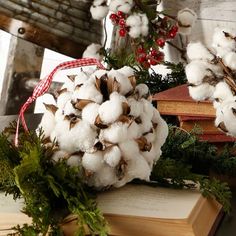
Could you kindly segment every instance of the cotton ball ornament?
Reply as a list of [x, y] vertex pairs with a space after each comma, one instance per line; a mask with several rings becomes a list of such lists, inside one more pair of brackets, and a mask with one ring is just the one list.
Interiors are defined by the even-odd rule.
[[202, 84], [194, 86], [189, 86], [189, 93], [192, 98], [197, 101], [202, 101], [213, 97], [213, 92], [214, 94], [215, 87], [207, 83], [202, 83]]
[[192, 29], [196, 21], [197, 17], [196, 13], [192, 10], [188, 8], [183, 8], [185, 9], [179, 10], [177, 15], [178, 27], [178, 32], [183, 35], [187, 35], [191, 34]]
[[94, 1], [90, 9], [91, 14], [93, 19], [98, 20], [102, 20], [108, 13], [109, 9], [107, 5], [106, 4], [106, 0], [94, 0]]
[[194, 43], [189, 43], [187, 47], [187, 55], [190, 60], [212, 60], [214, 59], [214, 55], [210, 53], [210, 51], [200, 42], [196, 42]]

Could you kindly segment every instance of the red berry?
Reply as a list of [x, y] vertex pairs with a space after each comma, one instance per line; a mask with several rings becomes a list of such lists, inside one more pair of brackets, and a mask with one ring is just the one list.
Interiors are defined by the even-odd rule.
[[160, 39], [156, 39], [156, 44], [161, 47], [164, 47], [165, 45], [165, 40], [162, 38], [158, 38]]
[[118, 11], [117, 14], [119, 18], [123, 18], [124, 17], [124, 13], [122, 11]]
[[119, 25], [122, 27], [126, 27], [125, 26], [126, 23], [124, 19], [120, 19], [119, 21]]
[[177, 33], [178, 31], [178, 27], [179, 26], [176, 25], [172, 26], [171, 31], [172, 31]]
[[126, 33], [126, 30], [123, 28], [122, 27], [119, 31], [120, 38], [121, 37], [125, 37]]
[[138, 56], [137, 61], [140, 63], [142, 63], [146, 61], [147, 57], [146, 53], [142, 53]]
[[164, 53], [163, 52], [159, 52], [155, 59], [159, 62], [164, 60]]
[[156, 59], [152, 58], [149, 60], [150, 65], [157, 65], [158, 63], [158, 61]]
[[145, 51], [144, 47], [141, 45], [139, 45], [136, 51], [138, 54], [144, 53]]
[[148, 61], [144, 61], [142, 64], [142, 66], [146, 69], [150, 68], [150, 63]]
[[174, 38], [176, 36], [177, 32], [170, 30], [168, 34], [169, 39], [170, 38]]
[[157, 52], [158, 54], [157, 50], [153, 49], [152, 49], [150, 54], [152, 55], [150, 56], [155, 56], [153, 57], [157, 56]]
[[115, 24], [119, 23], [118, 22], [118, 16], [115, 14], [111, 14], [110, 17], [109, 17], [111, 21]]

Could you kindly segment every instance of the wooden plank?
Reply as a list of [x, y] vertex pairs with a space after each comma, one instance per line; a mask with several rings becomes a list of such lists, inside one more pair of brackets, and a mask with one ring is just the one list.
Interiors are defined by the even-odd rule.
[[51, 49], [55, 51], [60, 52], [72, 57], [76, 58], [80, 58], [83, 52], [87, 46], [81, 43], [77, 43], [73, 41], [69, 38], [66, 38], [66, 35], [62, 36], [58, 36], [52, 33], [42, 29], [38, 27], [32, 27], [31, 24], [26, 23], [19, 20], [16, 20], [3, 14], [0, 14], [0, 27], [1, 29], [21, 38], [34, 43], [40, 44], [40, 46]]

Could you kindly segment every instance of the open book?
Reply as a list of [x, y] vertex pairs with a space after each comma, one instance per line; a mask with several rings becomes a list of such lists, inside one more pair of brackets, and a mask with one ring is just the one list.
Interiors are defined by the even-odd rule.
[[21, 200], [14, 201], [11, 195], [5, 196], [4, 192], [0, 192], [0, 236], [4, 236], [13, 232], [11, 228], [19, 224], [19, 225], [23, 225], [25, 223], [30, 223], [31, 219], [26, 215], [21, 212], [23, 205], [23, 201]]
[[[213, 233], [222, 215], [221, 210], [222, 206], [214, 200], [205, 198], [197, 191], [193, 190], [181, 190], [158, 187], [153, 187], [141, 185], [131, 185], [129, 184], [121, 188], [112, 190], [102, 193], [100, 193], [97, 199], [98, 205], [108, 222], [110, 230], [110, 235], [123, 236], [201, 236], [206, 236]], [[64, 225], [65, 235], [69, 236], [75, 229], [75, 224], [72, 220], [69, 224]]]

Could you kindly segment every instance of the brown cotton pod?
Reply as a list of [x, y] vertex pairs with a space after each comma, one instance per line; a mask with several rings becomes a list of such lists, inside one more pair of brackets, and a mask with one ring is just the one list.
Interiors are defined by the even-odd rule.
[[58, 107], [54, 106], [56, 105], [43, 103], [46, 109], [54, 114], [55, 114], [58, 109]]
[[78, 75], [67, 75], [68, 79], [70, 79], [73, 83], [75, 81], [75, 77]]
[[128, 79], [129, 79], [132, 86], [134, 89], [136, 86], [136, 78], [133, 74], [132, 76], [129, 76]]
[[142, 122], [142, 121], [140, 117], [136, 117], [138, 118], [134, 118], [136, 119], [134, 120], [137, 124], [141, 124]]
[[233, 114], [236, 116], [236, 110], [233, 106], [231, 109]]
[[69, 128], [70, 130], [76, 126], [76, 124], [80, 122], [80, 119], [78, 118], [73, 118], [70, 120], [70, 124]]
[[95, 77], [95, 86], [97, 90], [101, 92], [100, 88], [101, 84], [101, 80], [97, 77]]
[[117, 122], [128, 123], [130, 123], [132, 120], [133, 119], [125, 115], [121, 115], [117, 120]]
[[65, 89], [58, 90], [56, 93], [56, 97], [57, 97], [64, 93], [68, 91], [67, 88], [63, 88]]
[[90, 103], [94, 102], [93, 101], [88, 99], [77, 99], [77, 101], [72, 103], [72, 104], [74, 108], [79, 110], [83, 110], [84, 107]]
[[116, 166], [115, 171], [116, 175], [119, 181], [120, 180], [125, 176], [125, 174], [127, 167], [127, 163], [122, 156], [121, 159], [118, 165]]
[[120, 90], [120, 85], [118, 81], [117, 81], [115, 77], [114, 79], [110, 77], [108, 78], [107, 79], [107, 85], [108, 93], [111, 94], [113, 92], [119, 92]]
[[123, 115], [128, 115], [130, 112], [130, 107], [127, 102], [122, 102]]
[[148, 140], [143, 136], [137, 139], [135, 139], [135, 140], [139, 147], [140, 151], [147, 151], [149, 152], [151, 150], [152, 146], [152, 144], [146, 141]]
[[220, 122], [217, 127], [218, 128], [224, 132], [227, 133], [228, 131], [224, 123], [225, 122]]
[[101, 129], [105, 129], [108, 128], [108, 125], [102, 123], [102, 121], [99, 115], [98, 115], [95, 120], [94, 125], [99, 128]]

